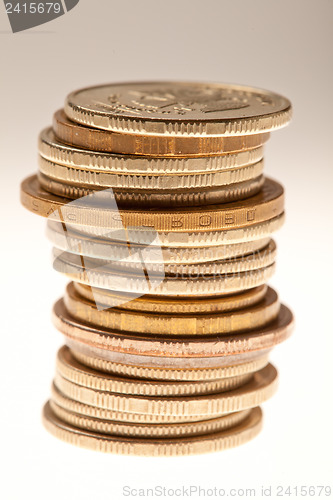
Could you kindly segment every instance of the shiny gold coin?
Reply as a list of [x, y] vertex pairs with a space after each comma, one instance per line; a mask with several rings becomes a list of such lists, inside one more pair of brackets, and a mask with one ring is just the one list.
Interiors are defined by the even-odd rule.
[[[158, 187], [164, 186], [174, 187], [171, 179], [180, 179], [194, 176], [202, 180], [203, 184], [212, 185], [212, 178], [216, 184], [237, 182], [237, 180], [229, 180], [229, 171], [241, 171], [244, 167], [248, 172], [252, 171], [251, 166], [255, 164], [262, 164], [263, 152], [263, 147], [242, 151], [234, 154], [230, 153], [222, 155], [200, 157], [171, 157], [161, 158], [111, 154], [77, 148], [65, 144], [57, 139], [51, 127], [42, 131], [39, 137], [39, 152], [42, 157], [55, 164], [82, 170], [103, 172], [119, 176], [132, 176], [136, 181], [136, 185], [141, 183], [148, 175], [151, 183], [159, 179]], [[221, 181], [216, 182], [216, 173]], [[256, 165], [255, 170], [260, 166]], [[99, 133], [101, 131], [91, 131]], [[46, 170], [45, 175], [49, 175]]]
[[[219, 203], [224, 203], [247, 198], [256, 195], [260, 190], [264, 183], [264, 178], [262, 175], [253, 179], [223, 186], [217, 186], [191, 189], [187, 188], [179, 190], [155, 190], [113, 189], [112, 195], [120, 208], [135, 207], [155, 208], [157, 209], [175, 207], [188, 207], [206, 205], [213, 205]], [[47, 191], [55, 195], [68, 198], [72, 200], [92, 195], [97, 192], [101, 200], [105, 198], [106, 203], [110, 198], [110, 192], [108, 188], [101, 188], [101, 186], [86, 186], [79, 184], [64, 183], [48, 177], [39, 171], [38, 179], [42, 187]]]
[[[169, 424], [194, 422], [198, 422], [198, 416], [180, 415], [165, 415], [161, 414], [157, 415], [154, 414], [148, 415], [136, 413], [122, 412], [99, 408], [81, 403], [65, 396], [53, 383], [51, 387], [51, 400], [58, 406], [67, 411], [92, 418], [102, 420], [126, 423], [145, 424], [155, 425], [160, 424]], [[209, 420], [212, 418], [209, 414], [205, 416], [200, 416], [200, 420]]]
[[151, 439], [120, 437], [80, 429], [58, 418], [47, 403], [44, 407], [43, 414], [43, 423], [47, 430], [56, 437], [71, 444], [97, 451], [127, 455], [162, 456], [177, 456], [220, 451], [243, 444], [254, 438], [260, 432], [262, 424], [262, 414], [260, 408], [253, 409], [250, 414], [245, 420], [229, 429], [226, 429], [218, 432], [192, 437], [161, 439], [155, 438]]
[[276, 292], [269, 288], [264, 298], [260, 303], [248, 308], [230, 312], [193, 315], [185, 314], [180, 315], [144, 313], [123, 310], [115, 308], [106, 310], [99, 310], [94, 302], [84, 299], [76, 293], [73, 284], [67, 286], [64, 302], [69, 314], [78, 319], [94, 325], [117, 330], [157, 335], [203, 335], [231, 333], [250, 330], [263, 326], [276, 318], [279, 312], [280, 306]]
[[[288, 308], [282, 304], [278, 317], [270, 324], [252, 331], [223, 336], [216, 335], [185, 337], [159, 336], [152, 337], [147, 335], [109, 329], [100, 327], [96, 328], [80, 320], [73, 318], [68, 312], [61, 298], [54, 306], [53, 319], [55, 326], [69, 339], [94, 347], [120, 353], [147, 356], [147, 363], [137, 363], [147, 365], [149, 356], [160, 358], [173, 358], [168, 360], [171, 368], [175, 367], [178, 358], [182, 359], [183, 367], [187, 368], [184, 358], [191, 357], [199, 358], [210, 357], [224, 357], [269, 349], [288, 338], [291, 333], [293, 322], [293, 316]], [[113, 361], [126, 363], [126, 356], [123, 361], [120, 357]], [[229, 366], [235, 362], [228, 361]]]
[[[266, 246], [257, 251], [238, 257], [228, 259], [216, 260], [211, 262], [184, 264], [180, 263], [176, 264], [169, 264], [162, 262], [151, 262], [144, 253], [144, 266], [147, 273], [154, 278], [151, 273], [157, 273], [158, 276], [163, 275], [177, 277], [181, 279], [193, 276], [200, 277], [210, 275], [216, 275], [220, 276], [226, 274], [240, 273], [266, 267], [274, 264], [276, 256], [276, 245], [273, 239]], [[104, 259], [97, 259], [84, 255], [82, 247], [79, 254], [75, 252], [64, 252], [54, 247], [53, 252], [53, 257], [64, 263], [64, 272], [66, 272], [66, 265], [73, 266], [78, 266], [88, 270], [100, 270], [100, 272], [115, 274], [125, 272], [141, 275], [143, 266], [142, 260], [142, 256], [137, 255], [137, 261], [132, 262], [126, 258], [124, 259]]]
[[132, 189], [134, 193], [141, 190], [146, 191], [158, 191], [162, 193], [165, 191], [175, 191], [194, 190], [220, 187], [238, 184], [242, 182], [249, 181], [262, 175], [264, 164], [263, 160], [256, 163], [232, 169], [222, 171], [172, 175], [163, 173], [156, 175], [150, 174], [137, 174], [124, 172], [97, 170], [90, 170], [79, 167], [73, 167], [66, 165], [60, 165], [39, 155], [39, 169], [46, 177], [74, 187], [84, 188], [99, 189], [113, 188], [114, 189]]
[[63, 378], [78, 385], [100, 391], [105, 391], [123, 394], [154, 396], [175, 396], [208, 394], [224, 392], [238, 387], [245, 383], [251, 378], [252, 374], [249, 373], [217, 380], [185, 381], [178, 380], [173, 382], [169, 381], [159, 381], [141, 380], [126, 378], [120, 376], [104, 374], [83, 365], [74, 358], [67, 346], [63, 346], [58, 352], [57, 359], [57, 373]]
[[55, 385], [64, 395], [81, 403], [115, 411], [149, 414], [180, 415], [206, 415], [217, 416], [254, 407], [270, 398], [276, 392], [278, 375], [276, 369], [269, 363], [264, 369], [254, 373], [250, 380], [240, 387], [226, 392], [191, 396], [170, 397], [121, 395], [113, 392], [99, 391], [78, 385], [64, 378], [58, 372], [55, 377]]
[[227, 312], [237, 310], [255, 305], [263, 299], [267, 291], [267, 286], [263, 285], [232, 295], [212, 296], [208, 298], [185, 297], [179, 298], [146, 295], [139, 297], [113, 292], [107, 289], [95, 288], [76, 282], [71, 282], [78, 294], [89, 301], [100, 304], [105, 308], [110, 308], [117, 307], [121, 309], [137, 312], [153, 313], [158, 314], [203, 314]]
[[57, 405], [54, 401], [50, 400], [49, 403], [52, 410], [59, 419], [78, 428], [111, 435], [121, 436], [150, 438], [153, 437], [164, 438], [201, 435], [220, 431], [235, 426], [247, 417], [251, 410], [245, 410], [216, 418], [197, 422], [162, 424], [145, 424], [123, 423], [107, 420], [103, 420], [85, 416], [71, 412]]
[[72, 121], [67, 118], [63, 110], [59, 110], [53, 116], [53, 130], [60, 141], [68, 145], [93, 151], [114, 153], [118, 154], [160, 157], [176, 156], [181, 157], [190, 157], [214, 155], [223, 155], [229, 153], [237, 153], [260, 147], [270, 138], [270, 133], [261, 133], [236, 137], [213, 137], [205, 136], [201, 137], [191, 136], [187, 137], [171, 136], [149, 136], [137, 134], [123, 134], [86, 127]]
[[185, 380], [214, 380], [222, 378], [237, 377], [257, 371], [264, 367], [268, 364], [268, 355], [262, 356], [246, 363], [232, 365], [215, 368], [202, 368], [194, 369], [178, 368], [180, 369], [157, 368], [145, 366], [127, 365], [113, 362], [100, 358], [85, 354], [79, 350], [75, 350], [71, 349], [70, 351], [75, 358], [84, 365], [91, 367], [99, 371], [115, 374], [138, 378], [147, 378], [155, 380], [174, 380], [178, 381]]
[[55, 270], [74, 280], [90, 286], [132, 294], [143, 295], [149, 293], [150, 295], [201, 296], [228, 294], [245, 290], [264, 284], [274, 274], [275, 264], [256, 269], [241, 272], [237, 271], [227, 274], [188, 276], [166, 275], [162, 272], [150, 273], [147, 277], [143, 270], [140, 274], [131, 274], [123, 270], [112, 270], [107, 263], [98, 268], [90, 264], [86, 257], [82, 262], [74, 262], [80, 257], [74, 254], [72, 259], [66, 252], [54, 260], [53, 266]]
[[290, 100], [266, 90], [230, 84], [187, 82], [159, 82], [144, 82], [116, 83], [80, 89], [69, 94], [65, 102], [65, 112], [69, 118], [84, 125], [126, 134], [159, 135], [170, 137], [178, 136], [187, 138], [191, 136], [228, 136], [253, 134], [270, 131], [285, 126], [291, 119], [291, 105]]
[[113, 229], [134, 228], [142, 226], [147, 226], [161, 232], [198, 232], [231, 230], [238, 228], [243, 228], [266, 221], [283, 213], [284, 199], [282, 186], [274, 181], [266, 178], [264, 185], [259, 194], [245, 200], [206, 207], [199, 207], [194, 210], [187, 209], [170, 211], [164, 210], [145, 211], [141, 210], [115, 210], [111, 204], [106, 208], [97, 203], [98, 199], [97, 193], [96, 206], [89, 197], [89, 205], [84, 198], [68, 204], [68, 199], [51, 194], [41, 188], [36, 176], [31, 176], [24, 180], [21, 186], [21, 203], [28, 209], [42, 216], [65, 223], [87, 226], [95, 226]]

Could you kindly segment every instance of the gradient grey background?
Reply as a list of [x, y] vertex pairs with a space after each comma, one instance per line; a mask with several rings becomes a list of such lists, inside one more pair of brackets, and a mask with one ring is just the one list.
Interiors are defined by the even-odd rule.
[[[4, 8], [0, 5], [1, 81], [1, 142], [2, 290], [1, 342], [2, 346], [2, 442], [8, 469], [0, 485], [5, 499], [122, 498], [123, 485], [152, 487], [157, 484], [173, 487], [192, 484], [214, 487], [260, 487], [268, 484], [288, 486], [328, 484], [330, 479], [332, 439], [332, 314], [332, 162], [332, 30], [333, 4], [331, 0], [306, 1], [302, 0], [170, 1], [143, 0], [139, 1], [82, 0], [70, 13], [42, 27], [12, 35]], [[257, 439], [244, 447], [221, 454], [174, 459], [143, 459], [102, 455], [68, 446], [48, 435], [40, 424], [41, 405], [48, 398], [57, 347], [62, 343], [61, 335], [50, 325], [51, 304], [64, 292], [65, 280], [51, 269], [50, 247], [44, 235], [45, 221], [24, 210], [19, 203], [19, 182], [37, 168], [37, 137], [40, 130], [51, 122], [53, 112], [62, 106], [67, 93], [79, 87], [112, 81], [176, 79], [234, 82], [266, 88], [286, 95], [294, 105], [294, 120], [288, 128], [274, 133], [266, 147], [266, 173], [282, 182], [286, 189], [287, 220], [284, 229], [277, 234], [278, 252], [277, 272], [271, 282], [277, 289], [282, 300], [292, 307], [296, 315], [297, 327], [293, 338], [276, 349], [272, 357], [280, 372], [280, 388], [276, 396], [264, 405], [265, 428]]]

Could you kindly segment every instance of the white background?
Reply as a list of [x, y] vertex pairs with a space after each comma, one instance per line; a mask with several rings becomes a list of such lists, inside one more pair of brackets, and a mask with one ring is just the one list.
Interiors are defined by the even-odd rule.
[[[49, 24], [20, 34], [11, 34], [4, 7], [0, 4], [1, 96], [2, 254], [1, 375], [1, 440], [2, 462], [1, 499], [122, 499], [122, 486], [141, 487], [192, 485], [223, 488], [256, 488], [259, 496], [261, 485], [328, 485], [332, 479], [332, 251], [332, 140], [332, 0], [269, 2], [265, 0], [207, 1], [171, 0], [165, 2], [143, 0], [139, 1], [82, 0], [74, 10]], [[55, 439], [43, 429], [40, 419], [41, 408], [49, 393], [57, 348], [62, 344], [62, 337], [51, 324], [50, 313], [53, 302], [64, 292], [65, 280], [52, 270], [49, 245], [44, 235], [45, 221], [24, 210], [19, 204], [19, 181], [36, 170], [37, 137], [39, 130], [51, 122], [52, 113], [62, 106], [65, 95], [73, 89], [97, 83], [142, 79], [186, 79], [234, 82], [271, 89], [288, 96], [294, 104], [294, 120], [288, 128], [274, 133], [266, 148], [266, 173], [281, 181], [286, 189], [287, 220], [284, 228], [278, 235], [278, 271], [271, 283], [296, 314], [296, 329], [293, 337], [274, 351], [272, 358], [280, 373], [280, 388], [275, 397], [264, 405], [265, 419], [263, 431], [254, 441], [240, 448], [217, 454], [167, 459], [112, 456], [75, 448]]]

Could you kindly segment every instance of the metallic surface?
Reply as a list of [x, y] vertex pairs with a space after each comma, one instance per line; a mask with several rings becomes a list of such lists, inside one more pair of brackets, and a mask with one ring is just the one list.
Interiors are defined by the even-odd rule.
[[236, 311], [222, 313], [193, 315], [185, 314], [180, 315], [132, 312], [119, 309], [99, 310], [94, 303], [80, 297], [71, 283], [66, 290], [64, 302], [69, 314], [78, 319], [88, 323], [110, 329], [149, 334], [166, 335], [205, 335], [231, 333], [250, 330], [261, 327], [274, 320], [279, 312], [280, 306], [276, 292], [269, 288], [263, 300], [254, 306]]
[[255, 372], [268, 365], [268, 355], [266, 354], [260, 357], [256, 357], [251, 361], [231, 365], [212, 368], [199, 368], [195, 369], [177, 368], [163, 368], [134, 365], [129, 365], [113, 362], [86, 354], [81, 351], [71, 349], [70, 351], [75, 358], [81, 363], [98, 371], [131, 377], [158, 380], [170, 380], [177, 381], [188, 380], [192, 381], [199, 380], [207, 380], [226, 379], [230, 377], [237, 377]]
[[275, 269], [275, 264], [247, 271], [216, 275], [189, 276], [165, 275], [161, 273], [151, 274], [148, 278], [144, 272], [140, 274], [133, 274], [116, 270], [113, 273], [106, 265], [100, 269], [90, 266], [86, 258], [84, 264], [71, 262], [64, 255], [64, 258], [58, 257], [53, 264], [54, 269], [63, 274], [71, 279], [93, 287], [98, 287], [125, 293], [145, 295], [144, 294], [148, 293], [152, 295], [180, 296], [202, 296], [228, 294], [238, 292], [264, 284], [267, 280], [273, 276]]
[[98, 451], [128, 455], [161, 456], [173, 456], [190, 455], [200, 453], [207, 453], [215, 451], [219, 451], [237, 446], [247, 442], [252, 439], [260, 432], [262, 425], [262, 413], [260, 408], [253, 409], [250, 414], [243, 422], [228, 429], [219, 432], [202, 435], [200, 434], [195, 437], [184, 437], [181, 439], [147, 439], [119, 437], [85, 430], [80, 430], [75, 426], [71, 425], [56, 417], [48, 403], [44, 406], [43, 417], [43, 421], [46, 428], [49, 432], [58, 438], [69, 443], [82, 447]]
[[198, 156], [223, 155], [227, 153], [236, 153], [260, 147], [269, 139], [270, 133], [264, 133], [234, 137], [216, 137], [204, 136], [200, 137], [194, 136], [185, 137], [173, 136], [149, 136], [137, 134], [123, 134], [86, 127], [73, 122], [67, 118], [62, 109], [54, 114], [53, 123], [53, 130], [58, 139], [64, 143], [75, 147], [87, 149], [93, 151], [121, 154], [159, 157], [186, 156], [193, 157]]
[[158, 253], [154, 245], [147, 245], [130, 242], [124, 242], [91, 235], [87, 235], [68, 226], [64, 229], [63, 225], [59, 222], [51, 221], [47, 221], [47, 237], [53, 243], [56, 248], [73, 253], [101, 259], [120, 260], [126, 259], [129, 264], [136, 262], [142, 262], [142, 253], [144, 252], [146, 262], [152, 262], [177, 265], [180, 264], [202, 263], [243, 256], [260, 250], [269, 244], [270, 240], [269, 238], [251, 241], [245, 241], [242, 243], [221, 245], [209, 247], [162, 247]]
[[83, 365], [75, 359], [68, 347], [64, 346], [58, 351], [57, 360], [57, 373], [63, 378], [77, 385], [99, 391], [105, 391], [123, 394], [150, 396], [184, 396], [210, 394], [222, 392], [237, 388], [250, 380], [253, 374], [247, 373], [231, 377], [212, 380], [184, 381], [180, 380], [172, 381], [154, 381], [130, 378], [126, 378], [119, 375], [104, 374]]
[[[55, 325], [66, 337], [83, 343], [87, 345], [120, 353], [167, 358], [171, 356], [171, 366], [175, 358], [198, 357], [219, 357], [269, 349], [289, 337], [293, 323], [293, 316], [289, 309], [282, 304], [279, 314], [275, 320], [268, 325], [249, 332], [237, 333], [230, 335], [217, 335], [185, 337], [146, 335], [109, 329], [100, 327], [96, 328], [72, 317], [67, 310], [61, 298], [54, 306], [53, 315], [53, 321]], [[127, 362], [118, 360], [120, 362]]]
[[86, 88], [75, 91], [68, 95], [65, 102], [65, 112], [70, 119], [88, 126], [114, 131], [112, 132], [176, 136], [209, 136], [257, 134], [258, 132], [274, 130], [289, 123], [291, 112], [291, 103], [286, 98], [265, 90], [237, 85], [189, 82], [169, 82], [140, 82], [112, 84]]
[[229, 176], [228, 171], [245, 169], [261, 161], [263, 157], [263, 147], [246, 150], [236, 153], [229, 153], [225, 155], [185, 157], [166, 157], [119, 155], [77, 148], [73, 146], [69, 146], [58, 140], [50, 126], [41, 132], [39, 139], [39, 152], [42, 157], [53, 163], [76, 169], [131, 176], [149, 176], [154, 183], [154, 177], [160, 176], [167, 179], [176, 177], [201, 176], [214, 174], [218, 173], [223, 178]]
[[[285, 219], [284, 211], [281, 214], [266, 221], [244, 227], [218, 231], [179, 232], [171, 231], [158, 231], [158, 240], [162, 247], [171, 247], [185, 249], [196, 247], [199, 248], [207, 248], [215, 246], [245, 243], [253, 244], [254, 241], [269, 237], [275, 232], [282, 227]], [[90, 237], [106, 239], [113, 241], [128, 241], [131, 245], [136, 243], [150, 245], [152, 238], [151, 228], [140, 227], [135, 229], [131, 228], [130, 237], [125, 232], [110, 231], [106, 228], [95, 226], [80, 225], [66, 222], [66, 232], [70, 233], [73, 230]]]
[[115, 411], [153, 415], [161, 414], [175, 416], [180, 415], [199, 416], [198, 421], [202, 415], [220, 416], [224, 414], [254, 407], [269, 399], [276, 392], [278, 376], [276, 369], [269, 363], [264, 369], [254, 373], [249, 381], [240, 387], [226, 392], [211, 394], [173, 397], [130, 395], [126, 395], [105, 391], [99, 391], [81, 386], [67, 380], [57, 373], [55, 377], [55, 385], [64, 395], [81, 403]]
[[103, 227], [113, 229], [120, 229], [130, 227], [148, 226], [158, 231], [193, 232], [220, 231], [246, 227], [266, 221], [283, 213], [284, 202], [283, 189], [281, 185], [274, 181], [267, 178], [259, 194], [245, 200], [206, 207], [170, 211], [164, 210], [125, 210], [115, 211], [99, 206], [85, 205], [84, 199], [78, 200], [76, 205], [68, 204], [68, 199], [50, 194], [41, 187], [35, 175], [24, 180], [21, 187], [21, 202], [28, 209], [40, 215], [54, 219], [53, 211], [61, 210], [62, 221], [78, 225]]
[[180, 298], [170, 297], [146, 295], [139, 297], [121, 294], [122, 293], [88, 286], [74, 281], [72, 283], [78, 294], [89, 301], [96, 302], [109, 308], [114, 307], [118, 307], [125, 310], [159, 314], [210, 314], [221, 313], [253, 306], [263, 299], [267, 291], [267, 285], [263, 285], [241, 292], [237, 294], [205, 297], [184, 297]]
[[[149, 261], [149, 251], [144, 253], [144, 264], [149, 276], [153, 278], [152, 273], [164, 273], [168, 276], [183, 278], [190, 277], [202, 277], [208, 275], [218, 275], [239, 273], [254, 270], [272, 265], [275, 261], [276, 255], [276, 245], [274, 240], [270, 240], [268, 244], [262, 248], [244, 255], [200, 263], [168, 263]], [[106, 259], [102, 259], [86, 256], [80, 247], [81, 253], [71, 252], [71, 248], [68, 252], [53, 248], [53, 257], [64, 263], [88, 269], [104, 270], [105, 274], [123, 272], [137, 274], [142, 271], [142, 256], [139, 254], [134, 262], [127, 258], [119, 259], [111, 255]]]
[[151, 437], [166, 438], [170, 438], [186, 436], [191, 436], [216, 432], [232, 427], [245, 419], [249, 414], [251, 410], [245, 410], [227, 415], [207, 420], [179, 423], [160, 424], [142, 423], [142, 424], [127, 422], [120, 422], [90, 417], [72, 412], [65, 409], [58, 405], [54, 401], [50, 400], [50, 406], [55, 415], [61, 420], [79, 428], [105, 434], [121, 436], [136, 437], [143, 437], [147, 438]]
[[[145, 206], [147, 208], [155, 208], [157, 209], [175, 207], [187, 207], [207, 205], [211, 205], [245, 199], [252, 196], [256, 195], [264, 184], [264, 177], [261, 175], [252, 179], [222, 186], [214, 186], [202, 188], [186, 188], [174, 190], [168, 190], [154, 189], [146, 190], [142, 189], [114, 188], [112, 195], [120, 208], [135, 207]], [[92, 194], [98, 192], [99, 199], [107, 202], [110, 198], [110, 192], [108, 188], [95, 185], [73, 184], [69, 182], [62, 182], [38, 172], [37, 176], [42, 188], [51, 193], [61, 197], [65, 197], [71, 199], [78, 199]]]

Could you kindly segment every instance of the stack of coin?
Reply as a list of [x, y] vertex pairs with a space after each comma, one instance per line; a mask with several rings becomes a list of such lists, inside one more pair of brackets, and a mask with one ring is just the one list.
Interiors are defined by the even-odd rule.
[[233, 85], [163, 82], [109, 84], [72, 92], [66, 99], [64, 109], [54, 113], [53, 127], [42, 130], [39, 141], [39, 172], [22, 182], [21, 199], [26, 208], [48, 218], [47, 236], [53, 242], [54, 268], [72, 279], [63, 298], [54, 305], [53, 322], [66, 338], [66, 345], [59, 349], [51, 399], [44, 407], [44, 423], [49, 431], [65, 441], [98, 450], [125, 454], [178, 455], [222, 450], [246, 442], [260, 432], [262, 416], [260, 405], [275, 392], [278, 371], [268, 361], [269, 351], [290, 335], [293, 319], [290, 310], [279, 302], [276, 292], [265, 284], [274, 272], [276, 246], [270, 235], [283, 224], [284, 211], [283, 189], [280, 184], [263, 176], [263, 147], [271, 131], [288, 124], [292, 107], [287, 99], [267, 91]]

